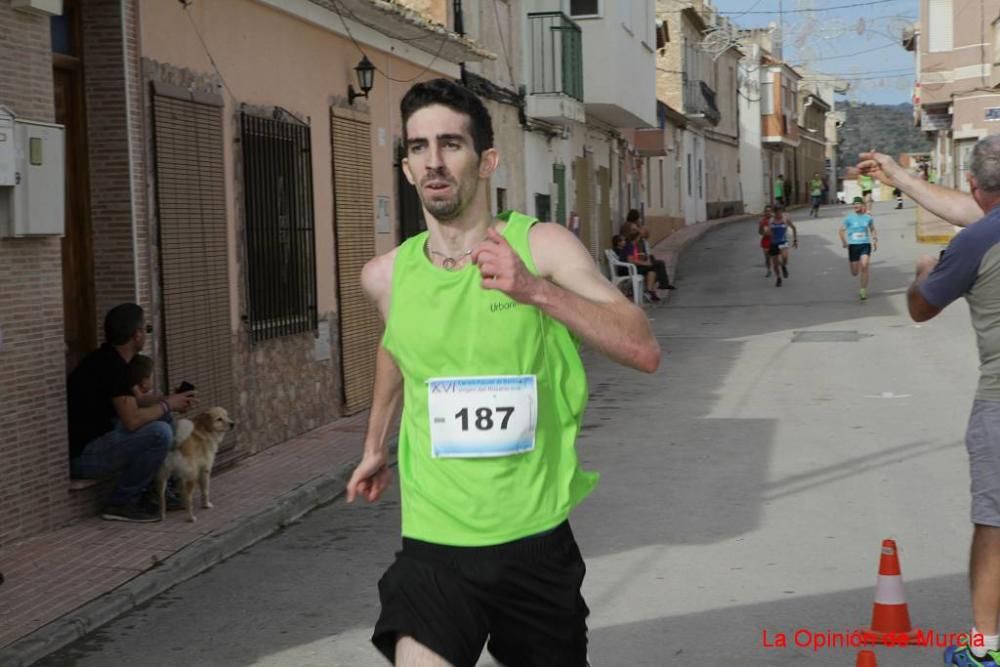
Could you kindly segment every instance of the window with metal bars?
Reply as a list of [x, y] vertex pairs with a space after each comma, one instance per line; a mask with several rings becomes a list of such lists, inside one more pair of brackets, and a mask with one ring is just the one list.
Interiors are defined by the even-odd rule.
[[248, 288], [248, 321], [252, 342], [317, 330], [315, 243], [310, 128], [305, 125], [241, 113], [246, 237], [246, 256]]

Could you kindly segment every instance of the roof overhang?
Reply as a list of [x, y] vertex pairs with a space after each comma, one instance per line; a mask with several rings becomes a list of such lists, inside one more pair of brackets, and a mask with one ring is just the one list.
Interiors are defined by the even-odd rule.
[[496, 59], [496, 55], [472, 40], [430, 20], [422, 14], [397, 3], [384, 0], [307, 0], [339, 16], [345, 21], [354, 21], [391, 38], [400, 40], [420, 50], [452, 63], [471, 62]]

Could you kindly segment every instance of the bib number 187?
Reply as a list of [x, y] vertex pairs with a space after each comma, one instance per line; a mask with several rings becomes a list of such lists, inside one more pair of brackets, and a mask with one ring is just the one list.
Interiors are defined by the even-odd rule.
[[[514, 407], [497, 407], [495, 411], [487, 407], [480, 407], [475, 410], [473, 422], [474, 428], [480, 431], [487, 431], [492, 430], [495, 426], [497, 422], [493, 419], [495, 414], [500, 421], [499, 426], [500, 430], [507, 430], [509, 422], [514, 411]], [[464, 433], [470, 430], [470, 417], [469, 408], [465, 407], [455, 414], [455, 418], [461, 422], [461, 429]]]

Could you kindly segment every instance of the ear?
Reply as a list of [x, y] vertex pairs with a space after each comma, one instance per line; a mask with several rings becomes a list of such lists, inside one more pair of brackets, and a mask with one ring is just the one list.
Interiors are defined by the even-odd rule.
[[479, 177], [482, 179], [489, 179], [494, 173], [499, 165], [499, 152], [494, 148], [489, 148], [484, 151], [480, 157], [479, 170]]
[[210, 412], [203, 412], [192, 419], [196, 429], [208, 430], [212, 430], [214, 419]]
[[416, 183], [409, 166], [408, 159], [404, 157], [401, 162], [402, 169], [404, 174], [406, 178], [410, 184], [416, 186]]

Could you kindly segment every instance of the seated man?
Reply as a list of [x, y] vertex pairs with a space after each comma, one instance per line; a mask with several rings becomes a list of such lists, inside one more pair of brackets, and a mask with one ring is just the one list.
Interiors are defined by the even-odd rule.
[[67, 390], [71, 477], [93, 479], [119, 472], [119, 477], [102, 513], [103, 519], [138, 522], [159, 521], [159, 512], [142, 504], [143, 493], [152, 481], [172, 445], [173, 435], [171, 411], [185, 412], [194, 404], [194, 392], [180, 393], [164, 396], [154, 393], [142, 399], [135, 398], [129, 363], [144, 347], [149, 328], [145, 325], [143, 308], [128, 302], [113, 308], [107, 313], [104, 324], [105, 342], [100, 348], [86, 356], [68, 378]]

